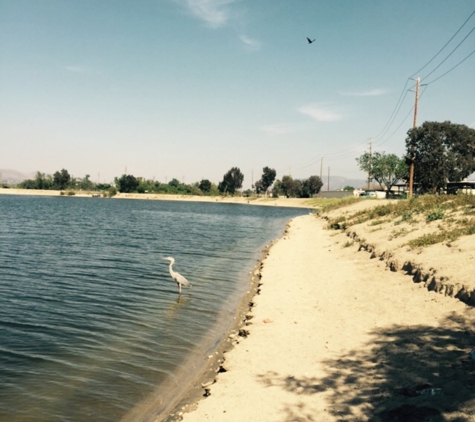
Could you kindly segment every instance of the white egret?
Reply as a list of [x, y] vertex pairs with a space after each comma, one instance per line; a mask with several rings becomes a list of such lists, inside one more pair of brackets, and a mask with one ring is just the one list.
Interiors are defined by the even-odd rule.
[[178, 286], [179, 292], [180, 296], [181, 294], [181, 290], [182, 286], [191, 287], [191, 285], [187, 279], [179, 273], [174, 271], [173, 271], [172, 267], [176, 260], [172, 257], [166, 257], [161, 259], [170, 261], [169, 267], [169, 271], [171, 276], [176, 282]]

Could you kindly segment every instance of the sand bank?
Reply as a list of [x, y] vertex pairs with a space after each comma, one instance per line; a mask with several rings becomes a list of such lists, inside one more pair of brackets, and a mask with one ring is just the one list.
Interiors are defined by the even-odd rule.
[[[285, 207], [310, 208], [316, 208], [309, 199], [301, 198], [265, 198], [261, 197], [245, 198], [247, 197], [207, 196], [179, 195], [165, 194], [149, 194], [127, 193], [119, 193], [111, 199], [130, 199], [151, 200], [174, 201], [196, 202], [219, 203], [227, 203]], [[9, 195], [55, 196], [61, 196], [61, 191], [55, 190], [37, 190], [4, 188], [0, 188], [0, 194]], [[84, 192], [76, 191], [74, 197], [92, 197], [98, 192]]]
[[210, 395], [197, 403], [188, 405], [174, 413], [169, 420], [200, 421], [419, 421], [475, 421], [475, 361], [470, 359], [469, 352], [475, 346], [474, 309], [456, 299], [429, 291], [420, 283], [416, 283], [401, 271], [390, 271], [383, 260], [372, 259], [367, 251], [358, 251], [358, 244], [349, 244], [345, 233], [325, 230], [325, 221], [310, 215], [294, 219], [284, 237], [271, 247], [270, 253], [264, 261], [259, 288], [247, 317], [246, 334], [233, 349], [225, 353], [220, 372], [213, 374], [214, 383], [205, 386]]

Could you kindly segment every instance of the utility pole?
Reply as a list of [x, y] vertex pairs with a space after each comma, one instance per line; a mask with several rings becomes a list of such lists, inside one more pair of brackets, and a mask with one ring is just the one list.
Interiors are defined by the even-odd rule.
[[[415, 162], [414, 153], [414, 145], [412, 145], [411, 148], [411, 161], [410, 168], [409, 183], [409, 187], [408, 198], [412, 198], [413, 191], [414, 175], [414, 160]], [[417, 118], [418, 106], [419, 94], [420, 82], [420, 78], [417, 78], [416, 82], [415, 99], [414, 115], [413, 124], [413, 129], [415, 129], [417, 125]]]
[[372, 138], [370, 138], [369, 143], [369, 162], [368, 177], [367, 188], [369, 191], [370, 187], [371, 179], [372, 161]]
[[328, 172], [327, 187], [327, 191], [331, 190], [330, 189], [330, 167], [328, 167]]
[[323, 160], [323, 155], [321, 158], [320, 171], [320, 179], [323, 183], [322, 176]]

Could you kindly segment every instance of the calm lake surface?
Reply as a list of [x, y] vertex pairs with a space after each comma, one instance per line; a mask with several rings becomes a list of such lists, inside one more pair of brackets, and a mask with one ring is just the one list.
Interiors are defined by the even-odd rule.
[[[294, 216], [306, 214], [307, 210], [225, 204], [86, 198], [0, 196], [0, 422], [117, 421], [145, 402], [155, 415], [166, 403], [172, 388], [183, 389], [187, 379], [213, 350], [232, 321], [238, 303], [249, 286], [249, 273], [254, 267], [265, 244], [281, 235], [288, 220]], [[169, 276], [168, 263], [159, 258], [172, 255], [176, 260], [174, 269], [188, 278], [194, 287], [184, 290], [179, 301], [176, 284]]]

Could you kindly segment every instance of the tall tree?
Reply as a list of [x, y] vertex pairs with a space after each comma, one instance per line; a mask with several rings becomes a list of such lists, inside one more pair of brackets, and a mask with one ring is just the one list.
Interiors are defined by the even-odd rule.
[[84, 178], [81, 181], [80, 179], [79, 185], [78, 183], [80, 189], [87, 190], [93, 190], [94, 188], [94, 184], [90, 179], [90, 175], [88, 174], [86, 174]]
[[234, 195], [235, 191], [241, 188], [244, 178], [244, 176], [238, 167], [233, 167], [223, 176], [223, 180], [219, 183], [218, 188], [221, 193]]
[[460, 124], [454, 124], [449, 121], [443, 122], [424, 122], [421, 126], [409, 130], [406, 139], [406, 156], [408, 164], [414, 159], [414, 181], [419, 187], [421, 193], [435, 193], [446, 187], [447, 181], [457, 182], [462, 180], [475, 171], [475, 130]]
[[267, 192], [270, 187], [274, 182], [276, 178], [276, 173], [275, 169], [272, 169], [268, 167], [264, 167], [262, 176], [260, 180], [261, 184], [260, 185], [262, 192]]
[[400, 158], [393, 154], [389, 154], [376, 152], [372, 154], [366, 153], [356, 159], [361, 170], [366, 172], [377, 181], [381, 188], [386, 190], [386, 197], [388, 197], [393, 186], [403, 179], [407, 178], [408, 172], [405, 158]]
[[209, 194], [211, 190], [212, 185], [210, 181], [207, 179], [202, 179], [199, 184], [198, 186], [201, 191], [206, 194]]
[[123, 193], [129, 193], [136, 192], [139, 185], [139, 181], [132, 175], [127, 175], [123, 174], [120, 178], [115, 178], [115, 183], [118, 190]]
[[56, 189], [63, 190], [67, 187], [71, 179], [71, 177], [69, 173], [66, 169], [62, 169], [61, 171], [56, 171], [53, 175], [53, 180], [54, 186]]
[[35, 178], [36, 186], [35, 190], [36, 189], [46, 189], [44, 190], [52, 189], [54, 183], [53, 179], [50, 174], [49, 176], [44, 173], [39, 172], [41, 171], [37, 171]]
[[313, 175], [315, 176], [311, 176], [303, 181], [302, 193], [302, 197], [311, 197], [318, 194], [323, 186], [323, 182], [321, 181], [320, 177]]
[[281, 193], [287, 197], [301, 197], [303, 190], [303, 182], [297, 179], [293, 179], [290, 175], [283, 176], [281, 181], [276, 181], [276, 184]]

